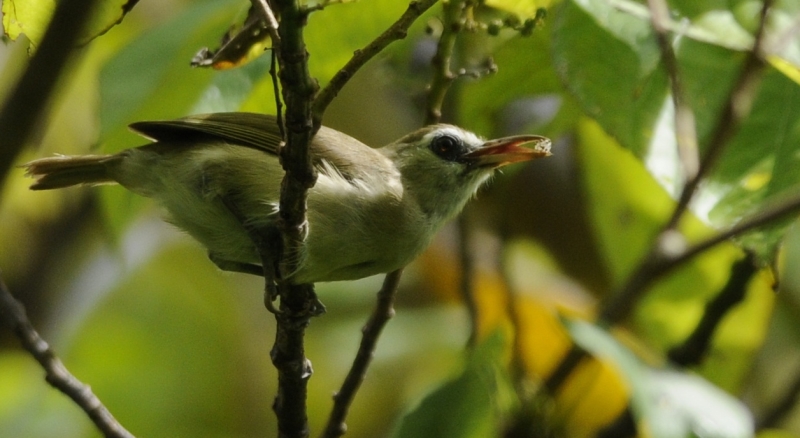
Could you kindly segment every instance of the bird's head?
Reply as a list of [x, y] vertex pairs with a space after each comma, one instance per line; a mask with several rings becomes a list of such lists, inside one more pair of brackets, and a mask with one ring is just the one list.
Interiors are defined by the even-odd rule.
[[[392, 160], [402, 176], [405, 196], [412, 195], [426, 214], [435, 221], [444, 221], [458, 213], [477, 190], [492, 174], [496, 169], [511, 163], [526, 161], [550, 155], [550, 139], [536, 135], [521, 135], [485, 141], [473, 133], [451, 125], [439, 124], [425, 127], [407, 135], [380, 150]], [[522, 147], [523, 143], [533, 147]]]

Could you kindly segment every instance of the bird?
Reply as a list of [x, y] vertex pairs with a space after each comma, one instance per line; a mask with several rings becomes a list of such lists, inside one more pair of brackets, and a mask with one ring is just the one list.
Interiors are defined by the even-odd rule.
[[[307, 234], [296, 255], [296, 270], [284, 274], [285, 280], [295, 284], [351, 280], [389, 272], [407, 265], [429, 245], [436, 232], [458, 213], [500, 166], [550, 156], [551, 140], [539, 135], [522, 135], [486, 140], [454, 125], [433, 124], [414, 131], [381, 148], [373, 148], [337, 130], [321, 126], [309, 145], [309, 154], [319, 177], [307, 197]], [[234, 112], [195, 115], [173, 120], [136, 122], [129, 128], [149, 140], [149, 144], [108, 155], [56, 156], [38, 159], [21, 165], [32, 179], [31, 190], [46, 190], [81, 185], [119, 184], [135, 194], [154, 199], [165, 211], [166, 220], [192, 236], [207, 249], [211, 260], [221, 269], [263, 275], [262, 258], [248, 230], [274, 230], [278, 218], [280, 189], [284, 171], [278, 159], [283, 136], [275, 116], [253, 113]]]

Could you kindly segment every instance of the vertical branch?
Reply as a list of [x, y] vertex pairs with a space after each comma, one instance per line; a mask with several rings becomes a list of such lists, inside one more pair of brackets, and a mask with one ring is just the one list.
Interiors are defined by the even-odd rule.
[[39, 363], [46, 372], [46, 380], [49, 384], [69, 397], [86, 413], [98, 429], [108, 438], [133, 438], [132, 434], [119, 423], [91, 390], [91, 388], [74, 377], [56, 355], [46, 341], [42, 339], [29, 320], [22, 304], [14, 298], [0, 277], [0, 323], [8, 327], [19, 338], [24, 349], [28, 351]]
[[[278, 293], [280, 297], [280, 306], [276, 318], [277, 325], [275, 342], [271, 352], [272, 361], [278, 371], [278, 392], [273, 405], [278, 421], [278, 436], [282, 438], [303, 438], [309, 436], [306, 404], [307, 394], [307, 382], [313, 372], [310, 361], [305, 357], [304, 334], [311, 318], [323, 310], [316, 298], [312, 284], [293, 284], [285, 280], [296, 270], [301, 258], [302, 245], [308, 230], [306, 215], [307, 191], [314, 185], [317, 176], [309, 154], [309, 145], [313, 136], [311, 116], [311, 103], [318, 87], [308, 70], [308, 55], [303, 36], [307, 15], [296, 0], [273, 0], [275, 15], [280, 17], [278, 53], [279, 73], [286, 110], [286, 144], [279, 153], [285, 173], [281, 188], [278, 226], [280, 231], [279, 256], [277, 262]], [[266, 10], [271, 10], [268, 4], [262, 2]], [[269, 295], [270, 287], [269, 283], [266, 288]], [[265, 270], [273, 268], [265, 265]], [[274, 297], [266, 296], [271, 301]]]
[[[730, 93], [721, 115], [712, 131], [709, 143], [703, 156], [695, 175], [686, 182], [680, 195], [678, 203], [665, 227], [665, 231], [675, 229], [680, 219], [686, 211], [700, 183], [716, 164], [730, 138], [737, 132], [740, 125], [750, 112], [760, 81], [764, 65], [762, 58], [762, 48], [766, 25], [768, 12], [774, 0], [764, 0], [760, 11], [759, 24], [754, 37], [753, 47], [747, 55], [737, 80]], [[670, 74], [674, 92], [676, 85], [680, 83], [676, 64]], [[667, 8], [662, 6], [654, 8], [653, 15], [654, 22], [660, 14], [659, 10]], [[676, 132], [683, 125], [678, 125], [675, 130], [679, 140], [690, 132]], [[676, 124], [683, 121], [676, 112]], [[696, 135], [694, 139], [684, 140], [697, 144]], [[663, 51], [665, 59], [669, 59], [671, 55]], [[669, 44], [665, 42], [661, 49], [669, 48]], [[663, 0], [649, 0], [655, 3], [659, 3]], [[661, 34], [657, 25], [657, 34]], [[679, 92], [681, 86], [677, 85]], [[683, 97], [677, 99], [682, 101]]]
[[[759, 85], [764, 64], [761, 58], [761, 52], [768, 11], [773, 0], [764, 0], [761, 11], [759, 26], [755, 36], [754, 46], [747, 56], [738, 78], [731, 91], [721, 114], [718, 118], [708, 146], [695, 176], [687, 181], [671, 216], [653, 242], [648, 255], [644, 257], [643, 261], [635, 270], [620, 292], [614, 295], [603, 307], [599, 317], [609, 324], [615, 323], [627, 316], [655, 275], [655, 267], [662, 265], [665, 260], [671, 257], [668, 243], [683, 239], [676, 229], [680, 219], [686, 213], [689, 204], [701, 181], [713, 168], [729, 140], [737, 131], [741, 123], [749, 113]], [[675, 81], [679, 82], [676, 70], [670, 74], [675, 76]], [[676, 129], [684, 129], [683, 125], [677, 125]], [[677, 135], [688, 135], [687, 131]], [[665, 54], [664, 58], [669, 58], [670, 54]], [[676, 117], [676, 124], [681, 122]]]

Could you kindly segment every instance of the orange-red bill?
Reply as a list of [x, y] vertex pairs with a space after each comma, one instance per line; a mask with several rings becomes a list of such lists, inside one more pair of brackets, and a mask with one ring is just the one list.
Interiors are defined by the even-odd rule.
[[[548, 138], [536, 135], [519, 135], [486, 141], [480, 148], [466, 155], [466, 158], [472, 161], [479, 166], [484, 167], [499, 167], [513, 163], [532, 160], [538, 158], [550, 156], [551, 142]], [[532, 144], [534, 147], [523, 147], [520, 145]]]

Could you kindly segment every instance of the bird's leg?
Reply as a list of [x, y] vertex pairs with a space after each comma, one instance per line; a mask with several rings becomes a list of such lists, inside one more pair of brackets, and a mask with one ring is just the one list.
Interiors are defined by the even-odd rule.
[[265, 305], [270, 312], [278, 314], [279, 310], [275, 308], [274, 303], [279, 296], [275, 281], [277, 276], [276, 261], [274, 256], [275, 252], [267, 250], [270, 242], [276, 242], [280, 239], [273, 239], [278, 229], [261, 230], [249, 223], [236, 204], [229, 195], [219, 196], [223, 204], [242, 226], [254, 244], [262, 260], [262, 266], [219, 259], [212, 254], [208, 256], [220, 269], [264, 276], [266, 287], [264, 299]]

